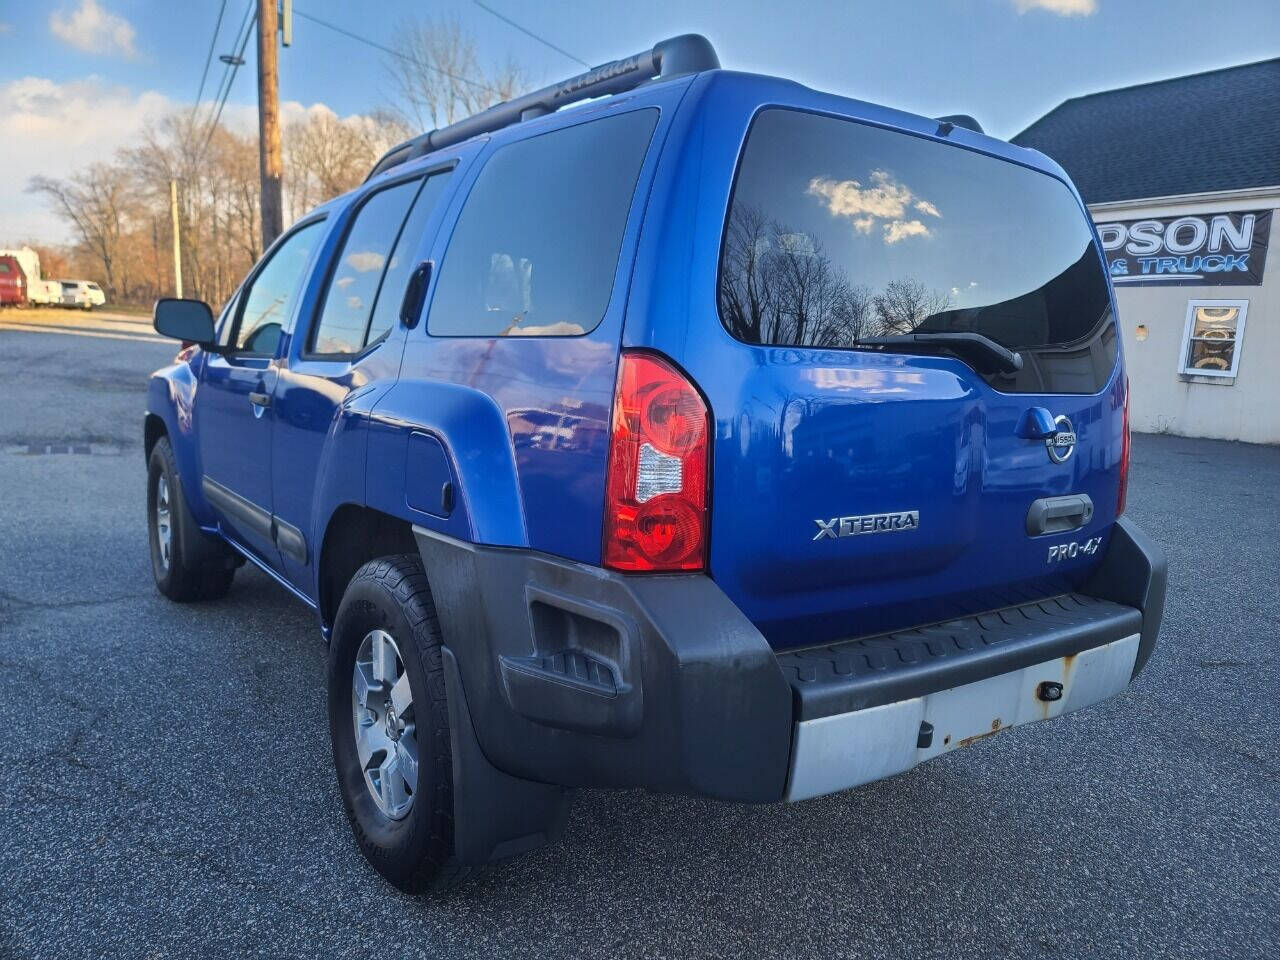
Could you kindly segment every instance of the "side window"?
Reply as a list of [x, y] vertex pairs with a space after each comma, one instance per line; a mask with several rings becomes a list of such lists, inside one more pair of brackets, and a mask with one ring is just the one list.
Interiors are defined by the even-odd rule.
[[587, 333], [599, 324], [609, 303], [628, 212], [643, 160], [658, 119], [658, 110], [645, 109], [570, 126], [505, 146], [492, 154], [471, 190], [442, 262], [428, 323], [429, 333], [439, 336], [569, 336]]
[[279, 245], [241, 297], [242, 308], [230, 340], [234, 350], [258, 354], [275, 354], [282, 328], [295, 307], [304, 275], [316, 245], [322, 237], [321, 221], [315, 221], [296, 230]]
[[1191, 300], [1188, 304], [1188, 313], [1184, 333], [1180, 373], [1185, 375], [1233, 378], [1237, 372], [1248, 305], [1248, 300]]
[[310, 353], [317, 355], [353, 355], [389, 331], [398, 313], [400, 298], [413, 266], [410, 262], [428, 217], [444, 186], [445, 174], [430, 177], [425, 183], [420, 179], [402, 182], [370, 195], [359, 208], [340, 249], [309, 346]]
[[418, 196], [401, 232], [391, 256], [372, 315], [365, 342], [371, 343], [386, 334], [397, 321], [409, 277], [417, 265], [414, 258], [428, 218], [439, 202], [448, 180], [449, 172], [442, 172], [429, 177]]

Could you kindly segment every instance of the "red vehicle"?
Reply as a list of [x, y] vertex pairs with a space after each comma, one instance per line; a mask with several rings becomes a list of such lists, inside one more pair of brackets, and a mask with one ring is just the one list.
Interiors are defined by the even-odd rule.
[[16, 258], [12, 256], [0, 256], [0, 306], [25, 306], [28, 298], [27, 281], [24, 273]]

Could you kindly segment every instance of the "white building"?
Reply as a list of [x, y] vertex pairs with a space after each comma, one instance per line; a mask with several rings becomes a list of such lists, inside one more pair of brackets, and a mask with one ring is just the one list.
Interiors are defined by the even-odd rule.
[[1111, 269], [1132, 392], [1131, 415], [1134, 430], [1280, 444], [1280, 244], [1271, 241], [1280, 201], [1280, 58], [1276, 59], [1074, 98], [1057, 107], [1012, 140], [1052, 155], [1070, 174], [1094, 216]]

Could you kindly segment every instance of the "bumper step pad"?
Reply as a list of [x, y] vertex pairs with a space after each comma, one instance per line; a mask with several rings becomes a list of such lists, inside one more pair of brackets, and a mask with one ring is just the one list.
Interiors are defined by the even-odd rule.
[[1072, 655], [1138, 633], [1142, 627], [1141, 611], [1113, 602], [1072, 593], [923, 627], [779, 653], [777, 659], [794, 693], [797, 721], [805, 721], [900, 701], [975, 682], [1049, 660]]

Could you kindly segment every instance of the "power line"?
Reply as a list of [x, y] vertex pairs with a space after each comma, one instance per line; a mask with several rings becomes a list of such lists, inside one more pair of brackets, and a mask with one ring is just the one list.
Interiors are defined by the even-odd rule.
[[[250, 0], [249, 8], [246, 12], [246, 20], [249, 25], [249, 29], [245, 30], [240, 42], [233, 61], [228, 63], [228, 75], [225, 89], [222, 93], [211, 123], [204, 143], [201, 149], [201, 156], [206, 151], [217, 128], [220, 117], [233, 85], [236, 73], [243, 62], [243, 55], [249, 39], [253, 32], [252, 28], [257, 19], [255, 1]], [[249, 11], [253, 11], [253, 17], [248, 16]]]
[[471, 0], [474, 4], [499, 19], [538, 42], [586, 68], [591, 69], [592, 65], [542, 37], [486, 4], [480, 0]]
[[[231, 49], [235, 50], [240, 42], [241, 37], [250, 21], [256, 0], [248, 0], [241, 22], [233, 35]], [[214, 103], [223, 97], [223, 90], [227, 83], [228, 78], [233, 72], [233, 59], [225, 56], [220, 57], [224, 64], [223, 73], [218, 84], [217, 91], [213, 96]], [[211, 116], [216, 108], [211, 106], [210, 111]]]
[[422, 62], [402, 52], [354, 33], [342, 27], [304, 12], [295, 6], [293, 10], [294, 15], [309, 21], [388, 54], [455, 80], [489, 92], [501, 97], [502, 92], [484, 83], [450, 72], [432, 64]]
[[[238, 58], [225, 56], [219, 57], [225, 65], [210, 106], [209, 113], [211, 118], [220, 109], [216, 104], [223, 100], [229, 87], [228, 80], [234, 73], [234, 61]], [[250, 21], [250, 16], [254, 9], [255, 0], [248, 0], [242, 20], [232, 37], [231, 49], [234, 51], [240, 43], [240, 39]], [[198, 100], [193, 110], [193, 122], [200, 105]], [[212, 134], [212, 122], [205, 137], [206, 142]]]
[[214, 30], [211, 39], [197, 94], [193, 107], [198, 108], [208, 74], [221, 25], [226, 7], [226, 0], [222, 0]]

